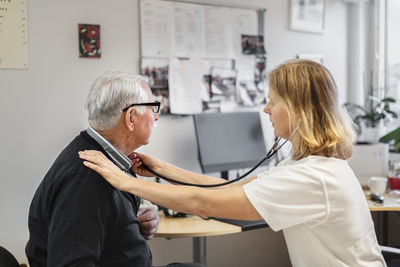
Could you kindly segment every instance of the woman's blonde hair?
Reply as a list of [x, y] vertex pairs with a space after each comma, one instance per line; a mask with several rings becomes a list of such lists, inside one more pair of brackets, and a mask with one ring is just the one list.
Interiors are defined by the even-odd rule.
[[322, 65], [316, 62], [309, 60], [290, 60], [274, 69], [269, 75], [269, 88], [285, 103], [288, 113], [292, 136], [290, 139], [293, 146], [293, 153], [292, 158], [298, 160], [311, 155], [317, 155], [329, 157], [334, 157], [342, 159], [348, 159], [352, 153], [352, 147], [355, 137], [354, 130], [350, 121], [341, 114], [338, 102], [336, 85], [332, 76], [328, 70]]

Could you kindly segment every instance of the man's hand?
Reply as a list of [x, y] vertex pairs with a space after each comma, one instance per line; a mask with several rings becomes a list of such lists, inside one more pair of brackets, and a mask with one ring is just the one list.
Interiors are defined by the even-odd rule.
[[138, 211], [138, 215], [137, 215], [140, 222], [140, 230], [145, 239], [148, 240], [152, 239], [157, 231], [157, 229], [159, 222], [159, 218], [158, 214], [156, 210], [150, 207], [140, 207]]

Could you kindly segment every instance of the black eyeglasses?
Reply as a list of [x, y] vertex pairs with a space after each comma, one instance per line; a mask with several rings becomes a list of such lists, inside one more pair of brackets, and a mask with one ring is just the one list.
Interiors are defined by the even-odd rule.
[[122, 110], [123, 112], [127, 110], [129, 108], [135, 106], [152, 106], [152, 110], [154, 113], [158, 113], [160, 110], [160, 102], [158, 101], [154, 101], [156, 102], [139, 103], [132, 104]]

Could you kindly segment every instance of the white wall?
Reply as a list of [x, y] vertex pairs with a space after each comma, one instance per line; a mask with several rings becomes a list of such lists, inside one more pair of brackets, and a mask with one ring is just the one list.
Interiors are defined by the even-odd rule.
[[[139, 51], [138, 1], [126, 0], [104, 1], [106, 0], [66, 1], [56, 0], [50, 1], [37, 0], [28, 2], [30, 68], [26, 70], [0, 70], [0, 113], [1, 119], [0, 146], [2, 150], [0, 157], [1, 178], [0, 183], [0, 245], [7, 247], [21, 260], [25, 260], [24, 249], [28, 236], [27, 225], [27, 215], [30, 202], [37, 186], [61, 149], [82, 129], [87, 128], [86, 117], [83, 106], [89, 86], [97, 76], [107, 70], [115, 70], [138, 71]], [[245, 4], [257, 7], [263, 7], [268, 10], [265, 27], [269, 69], [299, 53], [317, 53], [325, 55], [325, 63], [337, 80], [341, 99], [345, 100], [347, 80], [347, 6], [340, 0], [328, 0], [325, 34], [319, 35], [288, 31], [288, 0], [248, 0]], [[275, 233], [268, 229], [234, 235], [208, 238], [209, 266], [260, 266], [267, 262], [275, 263], [270, 266], [289, 266], [288, 257], [281, 233]], [[196, 171], [200, 170], [198, 163], [191, 117], [176, 116], [164, 117], [160, 119], [158, 126], [154, 131], [151, 144], [143, 150], [179, 165]], [[78, 57], [78, 38], [77, 23], [101, 24], [102, 59], [83, 59]], [[154, 254], [155, 264], [164, 264], [170, 260], [191, 260], [191, 239], [166, 240], [157, 239], [150, 242]], [[219, 3], [242, 5], [242, 1], [235, 0], [224, 0]], [[252, 259], [248, 264], [243, 264], [243, 258]], [[175, 246], [182, 248], [185, 253], [176, 250]], [[245, 251], [239, 253], [236, 249]]]

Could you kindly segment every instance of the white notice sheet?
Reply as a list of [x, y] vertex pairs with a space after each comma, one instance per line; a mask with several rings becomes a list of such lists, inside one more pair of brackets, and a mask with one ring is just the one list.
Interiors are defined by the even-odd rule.
[[205, 54], [207, 58], [233, 58], [233, 49], [231, 33], [232, 31], [229, 18], [230, 10], [229, 8], [205, 7], [204, 11], [205, 31]]
[[175, 3], [173, 10], [173, 21], [171, 46], [172, 56], [177, 57], [200, 57], [204, 55], [204, 8], [198, 5], [190, 4]]
[[193, 114], [202, 112], [201, 89], [202, 91], [202, 71], [204, 68], [202, 65], [202, 61], [198, 59], [185, 59], [171, 58], [169, 65], [169, 84], [171, 113], [180, 114]]
[[170, 20], [172, 9], [170, 3], [163, 1], [157, 1], [141, 0], [141, 6], [140, 10], [141, 14], [141, 42], [142, 56], [149, 57], [169, 57], [169, 42], [170, 24]]
[[257, 12], [254, 10], [235, 9], [231, 9], [231, 18], [232, 20], [231, 24], [233, 37], [234, 51], [236, 55], [242, 55], [241, 39], [241, 35], [258, 35], [258, 31]]

